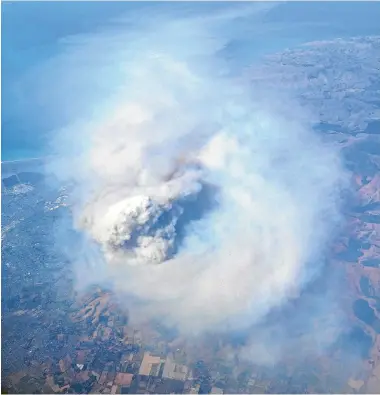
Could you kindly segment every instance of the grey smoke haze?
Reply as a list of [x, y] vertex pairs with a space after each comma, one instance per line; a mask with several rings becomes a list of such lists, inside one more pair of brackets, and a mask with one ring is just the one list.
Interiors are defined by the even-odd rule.
[[[121, 20], [111, 30], [69, 39], [67, 49], [48, 68], [58, 65], [62, 81], [70, 81], [71, 87], [80, 82], [81, 73], [98, 84], [115, 86], [115, 95], [99, 101], [91, 116], [79, 119], [57, 132], [54, 147], [59, 157], [50, 165], [62, 183], [72, 182], [71, 204], [75, 228], [84, 235], [81, 250], [69, 251], [80, 283], [108, 282], [132, 314], [132, 318], [157, 319], [167, 326], [176, 328], [184, 335], [252, 329], [252, 339], [244, 354], [267, 362], [279, 357], [281, 346], [273, 344], [269, 331], [256, 328], [273, 310], [296, 298], [308, 282], [318, 276], [323, 255], [339, 219], [340, 190], [346, 179], [337, 147], [325, 145], [311, 129], [316, 116], [299, 105], [294, 97], [281, 95], [264, 85], [252, 93], [248, 82], [234, 77], [220, 53], [232, 40], [265, 12], [265, 5], [252, 5], [232, 10], [227, 8], [207, 15], [160, 14], [131, 21]], [[339, 317], [336, 313], [327, 329], [335, 333], [328, 337], [319, 326], [320, 341], [306, 341], [310, 347], [323, 347], [339, 330]], [[314, 304], [325, 314], [325, 305], [317, 299]], [[277, 342], [285, 344], [280, 335]]]

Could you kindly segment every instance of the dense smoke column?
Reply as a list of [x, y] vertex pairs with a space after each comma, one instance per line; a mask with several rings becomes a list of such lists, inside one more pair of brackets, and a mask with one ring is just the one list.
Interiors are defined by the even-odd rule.
[[[83, 237], [83, 247], [70, 258], [74, 265], [83, 271], [83, 262], [90, 262], [94, 270], [87, 269], [86, 277], [90, 282], [109, 281], [135, 315], [159, 319], [166, 325], [188, 334], [249, 328], [262, 321], [273, 309], [296, 297], [308, 281], [317, 275], [326, 243], [339, 218], [340, 189], [346, 179], [336, 147], [326, 146], [312, 130], [311, 115], [291, 97], [281, 96], [259, 83], [253, 93], [248, 83], [234, 78], [219, 53], [233, 39], [225, 32], [244, 16], [235, 11], [209, 16], [161, 16], [140, 23], [127, 32], [121, 27], [86, 39], [81, 46], [82, 53], [110, 52], [123, 72], [116, 95], [94, 119], [64, 129], [58, 134], [59, 160], [51, 164], [62, 182], [72, 181], [71, 204], [75, 227]], [[73, 60], [78, 54], [74, 48], [65, 55]], [[139, 302], [138, 309], [133, 311], [132, 299]]]

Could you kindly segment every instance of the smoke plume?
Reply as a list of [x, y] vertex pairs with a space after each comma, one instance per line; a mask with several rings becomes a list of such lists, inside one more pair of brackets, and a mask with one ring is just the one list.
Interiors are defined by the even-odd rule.
[[[339, 219], [340, 189], [345, 178], [337, 148], [325, 144], [312, 130], [313, 114], [299, 105], [294, 97], [286, 96], [257, 83], [253, 92], [248, 80], [241, 80], [224, 53], [233, 40], [247, 33], [250, 21], [255, 24], [265, 11], [262, 5], [228, 8], [204, 15], [188, 13], [159, 13], [138, 18], [122, 19], [106, 32], [68, 39], [66, 49], [53, 64], [59, 65], [60, 81], [80, 84], [81, 65], [90, 68], [82, 77], [98, 87], [90, 111], [57, 132], [54, 149], [58, 156], [50, 165], [62, 183], [71, 183], [70, 201], [75, 228], [81, 235], [81, 249], [70, 252], [74, 267], [81, 274], [77, 279], [88, 283], [107, 281], [126, 304], [137, 315], [155, 319], [186, 334], [247, 329], [261, 322], [271, 311], [298, 297], [304, 286], [318, 275], [327, 245]], [[108, 80], [113, 92], [102, 101], [97, 95]], [[86, 94], [75, 91], [83, 101], [91, 101], [91, 88]]]

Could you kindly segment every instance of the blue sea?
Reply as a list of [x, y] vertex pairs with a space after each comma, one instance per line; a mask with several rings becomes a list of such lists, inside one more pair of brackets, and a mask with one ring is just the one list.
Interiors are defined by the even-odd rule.
[[[2, 117], [1, 122], [2, 132], [1, 149], [2, 161], [8, 161], [39, 157], [49, 154], [49, 141], [55, 129], [63, 126], [44, 106], [43, 102], [30, 91], [31, 87], [23, 84], [23, 77], [48, 60], [54, 58], [62, 49], [61, 40], [68, 36], [92, 32], [106, 27], [111, 21], [132, 10], [154, 7], [182, 7], [195, 12], [204, 9], [212, 12], [212, 7], [220, 7], [224, 5], [213, 3], [157, 3], [105, 2], [20, 2], [2, 3]], [[224, 55], [240, 66], [256, 61], [263, 55], [296, 46], [307, 41], [364, 35], [379, 35], [380, 3], [374, 2], [292, 2], [276, 5], [266, 15], [262, 25], [251, 27], [252, 34], [230, 43], [227, 47]]]

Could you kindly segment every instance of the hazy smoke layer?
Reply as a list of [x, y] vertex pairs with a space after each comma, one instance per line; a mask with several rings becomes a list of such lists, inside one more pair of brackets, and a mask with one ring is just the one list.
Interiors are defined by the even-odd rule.
[[[87, 257], [121, 295], [130, 295], [140, 302], [138, 310], [144, 317], [159, 318], [167, 325], [174, 326], [185, 332], [196, 332], [245, 328], [258, 322], [275, 307], [298, 295], [301, 288], [318, 272], [319, 260], [338, 215], [339, 188], [343, 178], [338, 153], [334, 147], [325, 146], [311, 130], [311, 116], [290, 97], [278, 97], [264, 86], [252, 93], [248, 82], [234, 78], [222, 56], [224, 49], [240, 32], [235, 28], [245, 21], [238, 12], [223, 11], [206, 16], [157, 16], [136, 21], [126, 34], [122, 24], [110, 32], [82, 38], [61, 60], [67, 64], [78, 57], [92, 60], [95, 53], [103, 54], [121, 77], [115, 96], [96, 111], [91, 123], [84, 122], [61, 131], [59, 135], [60, 160], [54, 167], [63, 178], [69, 177], [75, 183], [72, 204], [76, 227], [89, 236], [82, 252], [74, 251], [77, 263]], [[99, 280], [88, 271], [85, 276], [92, 281]], [[93, 245], [102, 252], [93, 258]]]

